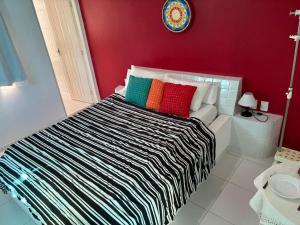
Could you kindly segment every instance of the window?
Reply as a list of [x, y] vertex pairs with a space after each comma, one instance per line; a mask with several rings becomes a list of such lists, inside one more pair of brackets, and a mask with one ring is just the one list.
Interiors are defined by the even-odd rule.
[[1, 14], [0, 15], [0, 86], [7, 86], [11, 85], [15, 82], [22, 81], [25, 79], [24, 72], [16, 51], [7, 29], [5, 22]]

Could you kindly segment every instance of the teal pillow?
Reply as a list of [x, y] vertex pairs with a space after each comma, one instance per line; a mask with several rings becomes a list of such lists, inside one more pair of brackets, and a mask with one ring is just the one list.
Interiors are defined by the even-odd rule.
[[146, 103], [151, 85], [152, 83], [152, 79], [147, 78], [143, 78], [137, 77], [130, 75], [128, 84], [125, 97], [125, 101], [132, 104], [142, 107], [146, 108]]

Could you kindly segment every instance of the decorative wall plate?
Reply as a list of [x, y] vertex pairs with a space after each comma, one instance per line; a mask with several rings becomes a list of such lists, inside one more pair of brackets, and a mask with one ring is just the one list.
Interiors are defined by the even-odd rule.
[[167, 28], [168, 29], [173, 32], [181, 32], [185, 30], [188, 26], [191, 20], [191, 12], [190, 7], [186, 0], [167, 0], [164, 5], [163, 7], [162, 14], [162, 18], [164, 23]]

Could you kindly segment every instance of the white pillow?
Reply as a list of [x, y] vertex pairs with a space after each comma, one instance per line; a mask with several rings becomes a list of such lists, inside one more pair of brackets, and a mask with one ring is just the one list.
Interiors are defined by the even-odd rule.
[[197, 88], [192, 99], [191, 105], [190, 107], [191, 111], [196, 111], [200, 109], [202, 102], [211, 84], [206, 82], [189, 81], [180, 79], [177, 79], [170, 76], [167, 77], [167, 82], [173, 83], [176, 84], [188, 85], [197, 87]]
[[125, 81], [125, 87], [127, 87], [129, 79], [129, 76], [132, 75], [136, 77], [148, 78], [162, 80], [160, 81], [164, 81], [165, 78], [167, 74], [159, 72], [144, 68], [132, 66], [132, 69], [127, 71], [127, 75]]
[[216, 104], [218, 98], [220, 86], [220, 83], [214, 82], [216, 83], [211, 83], [210, 88], [208, 90], [206, 95], [203, 100], [203, 103], [212, 105]]

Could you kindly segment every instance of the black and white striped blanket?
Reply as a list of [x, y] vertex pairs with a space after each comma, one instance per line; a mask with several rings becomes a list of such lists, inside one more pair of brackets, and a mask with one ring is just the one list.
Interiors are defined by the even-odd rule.
[[215, 154], [215, 139], [213, 134], [200, 120], [193, 118], [181, 118], [164, 115], [136, 107], [125, 103], [122, 96], [115, 94], [95, 105], [61, 122], [22, 140], [10, 146], [0, 160], [0, 179], [5, 185], [13, 196], [17, 197], [39, 223], [50, 225], [86, 225], [90, 224], [101, 225], [164, 225], [173, 220], [177, 210], [186, 203], [187, 199], [196, 188], [198, 183], [206, 178], [214, 164]]

